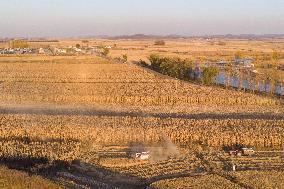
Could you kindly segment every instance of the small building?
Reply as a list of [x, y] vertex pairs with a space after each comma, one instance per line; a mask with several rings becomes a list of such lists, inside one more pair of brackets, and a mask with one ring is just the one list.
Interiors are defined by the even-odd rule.
[[49, 55], [53, 55], [52, 51], [49, 49], [39, 48], [38, 51], [39, 54]]
[[237, 58], [232, 61], [233, 65], [237, 66], [241, 66], [249, 68], [252, 67], [254, 67], [253, 63], [252, 65], [253, 59], [251, 58]]
[[216, 62], [216, 66], [221, 67], [223, 67], [227, 65], [229, 63], [223, 60], [219, 60], [221, 61]]
[[75, 47], [73, 48], [75, 52], [82, 52], [82, 49]]
[[43, 48], [39, 48], [38, 53], [41, 54], [45, 54], [45, 50]]
[[14, 49], [9, 48], [7, 49], [3, 49], [1, 52], [1, 54], [16, 54], [16, 50]]
[[17, 54], [31, 54], [33, 52], [32, 49], [27, 48], [23, 48], [21, 49], [17, 49]]
[[68, 52], [64, 49], [56, 48], [55, 47], [53, 51], [55, 55], [56, 54], [65, 54]]

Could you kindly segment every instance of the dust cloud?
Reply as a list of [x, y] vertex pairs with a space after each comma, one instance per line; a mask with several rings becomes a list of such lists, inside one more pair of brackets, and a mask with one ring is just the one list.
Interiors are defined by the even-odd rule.
[[150, 161], [153, 162], [163, 161], [168, 159], [172, 157], [178, 156], [180, 153], [178, 148], [168, 137], [164, 136], [163, 137], [163, 142], [158, 146], [150, 147], [146, 149], [150, 152]]

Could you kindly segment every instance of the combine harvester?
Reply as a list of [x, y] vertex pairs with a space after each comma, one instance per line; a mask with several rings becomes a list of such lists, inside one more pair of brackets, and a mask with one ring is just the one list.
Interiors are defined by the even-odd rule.
[[150, 159], [150, 153], [148, 150], [147, 152], [135, 153], [134, 158], [134, 159], [142, 161], [145, 161]]

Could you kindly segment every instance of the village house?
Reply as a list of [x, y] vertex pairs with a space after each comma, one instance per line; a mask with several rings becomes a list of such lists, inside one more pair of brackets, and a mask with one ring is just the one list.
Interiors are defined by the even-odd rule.
[[5, 48], [7, 49], [2, 49], [0, 52], [0, 54], [16, 54], [16, 51], [15, 50], [10, 48], [9, 49]]
[[69, 49], [68, 52], [73, 53], [80, 54], [85, 52], [82, 50], [82, 49], [75, 46], [69, 46], [68, 49]]
[[28, 54], [33, 53], [33, 50], [28, 48], [15, 48], [17, 49], [10, 48], [6, 48], [4, 49], [0, 49], [0, 54]]
[[216, 66], [219, 67], [223, 67], [227, 65], [229, 63], [227, 61], [221, 60], [217, 62], [216, 61]]
[[33, 50], [28, 48], [17, 48], [16, 50], [15, 48], [15, 53], [18, 54], [29, 54], [33, 53]]
[[53, 53], [56, 54], [65, 54], [68, 52], [64, 49], [56, 48], [56, 46], [53, 50]]
[[252, 64], [253, 60], [254, 59], [248, 58], [237, 58], [232, 61], [233, 65], [238, 66], [246, 67], [249, 68], [254, 67], [254, 64]]
[[100, 54], [100, 49], [98, 47], [94, 46], [95, 47], [89, 47], [89, 48], [86, 53], [89, 54]]
[[82, 52], [82, 49], [76, 47], [74, 48], [73, 49], [77, 52]]
[[41, 54], [45, 54], [45, 50], [43, 48], [39, 48], [38, 53]]
[[51, 55], [53, 54], [51, 50], [50, 49], [40, 48], [38, 50], [38, 54]]

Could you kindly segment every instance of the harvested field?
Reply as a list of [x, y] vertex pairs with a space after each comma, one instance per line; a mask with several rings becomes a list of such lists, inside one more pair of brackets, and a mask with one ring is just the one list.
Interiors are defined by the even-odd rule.
[[[268, 97], [262, 97], [237, 91], [228, 91], [220, 88], [200, 86], [198, 85], [179, 81], [166, 77], [161, 76], [133, 65], [110, 64], [74, 64], [62, 63], [58, 64], [52, 63], [28, 63], [24, 64], [16, 63], [1, 63], [0, 72], [0, 87], [1, 93], [0, 98], [2, 105], [9, 104], [39, 104], [88, 106], [107, 105], [117, 105], [131, 107], [148, 111], [152, 108], [157, 107], [156, 109], [180, 109], [179, 112], [199, 109], [201, 111], [214, 111], [222, 109], [226, 112], [240, 112], [240, 107], [244, 108], [248, 111], [269, 112], [282, 112], [283, 108], [279, 100]], [[191, 106], [194, 108], [187, 108]]]
[[2, 0], [0, 10], [0, 189], [166, 189], [284, 189], [284, 14], [283, 10], [284, 0], [266, 1], [222, 1], [220, 5], [216, 1], [204, 0], [199, 2], [182, 0], [170, 1], [132, 1], [64, 0], [36, 1]]
[[[132, 64], [121, 64], [101, 61], [98, 59], [82, 58], [77, 63], [68, 58], [42, 62], [37, 57], [24, 63], [20, 63], [6, 56], [4, 61], [0, 62], [0, 149], [1, 163], [11, 162], [19, 169], [49, 177], [57, 181], [61, 185], [71, 188], [75, 185], [109, 189], [116, 188], [132, 188], [144, 189], [151, 185], [157, 188], [177, 184], [183, 187], [205, 187], [204, 180], [210, 180], [208, 186], [218, 187], [221, 183], [229, 188], [240, 187], [222, 173], [223, 168], [236, 162], [239, 166], [239, 171], [261, 166], [275, 169], [283, 166], [283, 157], [274, 157], [268, 161], [261, 157], [235, 158], [218, 156], [223, 147], [238, 144], [253, 147], [257, 150], [279, 150], [284, 148], [284, 107], [281, 99], [250, 94], [239, 91], [203, 86], [170, 78], [142, 68]], [[148, 150], [152, 153], [149, 161], [138, 161], [132, 157], [133, 149]], [[29, 162], [37, 158], [45, 160], [35, 165]], [[18, 163], [14, 163], [15, 159], [26, 164]], [[216, 174], [217, 169], [221, 171], [220, 175]], [[209, 151], [211, 155], [205, 155]]]
[[202, 188], [203, 189], [209, 189], [213, 188], [220, 189], [228, 188], [233, 189], [241, 189], [242, 187], [227, 180], [219, 176], [215, 175], [206, 175], [204, 176], [190, 177], [174, 179], [169, 180], [165, 180], [154, 183], [149, 187], [147, 188], [152, 189], [170, 189], [174, 188], [179, 189], [189, 188], [196, 189]]
[[236, 180], [240, 180], [243, 183], [252, 188], [261, 189], [269, 189], [282, 188], [284, 187], [283, 182], [283, 172], [279, 171], [246, 171], [242, 172], [239, 172], [232, 174], [235, 178], [236, 176]]
[[[128, 54], [129, 59], [136, 61], [140, 59], [146, 60], [149, 55], [153, 53], [158, 53], [164, 56], [178, 56], [184, 58], [198, 59], [201, 58], [211, 59], [215, 60], [216, 59], [233, 57], [236, 52], [239, 51], [243, 54], [247, 55], [262, 54], [268, 54], [275, 50], [281, 51], [284, 47], [283, 43], [283, 39], [256, 40], [238, 39], [213, 39], [209, 40], [198, 38], [193, 38], [189, 39], [165, 39], [166, 45], [160, 46], [155, 45], [155, 39], [142, 39], [144, 40], [134, 39], [130, 40], [126, 39], [115, 40], [107, 39], [103, 39], [89, 40], [89, 46], [95, 46], [99, 45], [104, 46], [112, 46], [110, 55], [113, 57], [118, 57], [124, 54]], [[62, 46], [66, 46], [78, 43], [81, 43], [81, 41], [71, 40], [64, 40], [60, 42]], [[224, 43], [224, 45], [220, 45], [220, 41]]]

